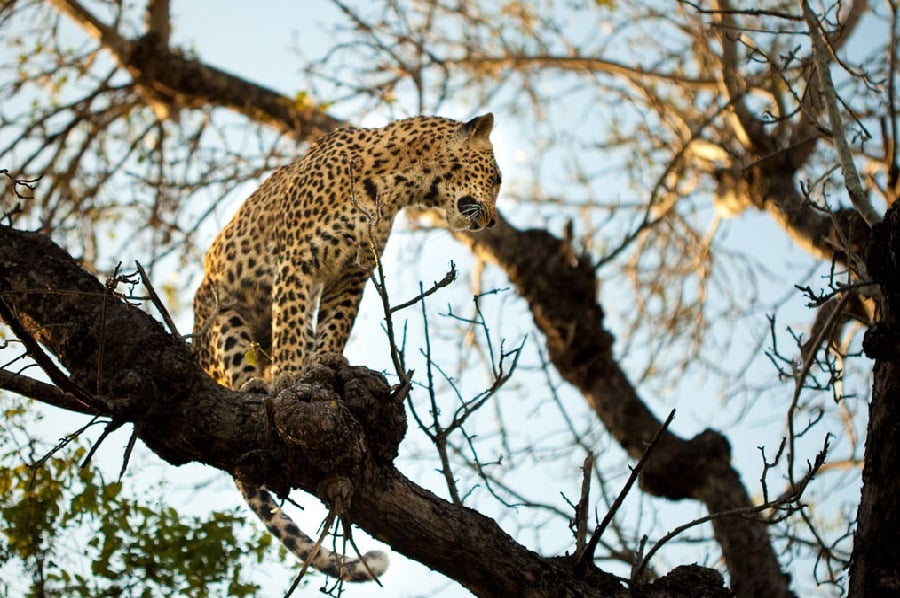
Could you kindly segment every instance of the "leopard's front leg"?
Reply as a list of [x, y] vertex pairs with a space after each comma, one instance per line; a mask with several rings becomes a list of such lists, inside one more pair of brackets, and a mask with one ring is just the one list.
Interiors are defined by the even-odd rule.
[[281, 261], [275, 274], [273, 287], [272, 320], [272, 390], [273, 394], [291, 384], [300, 374], [314, 347], [314, 336], [313, 329], [316, 312], [316, 303], [319, 289], [301, 262], [286, 259]]
[[350, 336], [358, 311], [364, 288], [369, 276], [368, 270], [361, 268], [345, 272], [341, 278], [330, 282], [323, 287], [315, 331], [315, 343], [314, 356], [318, 357], [327, 353], [342, 354]]

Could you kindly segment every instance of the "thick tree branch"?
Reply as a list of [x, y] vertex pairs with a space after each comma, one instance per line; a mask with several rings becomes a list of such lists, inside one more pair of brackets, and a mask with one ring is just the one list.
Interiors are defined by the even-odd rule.
[[777, 164], [763, 164], [744, 173], [752, 202], [768, 213], [772, 218], [798, 246], [817, 258], [827, 261], [833, 260], [843, 265], [853, 265], [849, 253], [861, 251], [868, 236], [868, 227], [856, 211], [849, 209], [837, 209], [830, 213], [816, 206], [796, 188], [794, 168], [781, 161]]
[[[593, 569], [582, 579], [574, 574], [575, 561], [569, 558], [544, 558], [515, 542], [490, 519], [470, 509], [454, 505], [413, 484], [390, 464], [405, 431], [404, 398], [395, 396], [382, 375], [338, 361], [308, 368], [301, 383], [273, 397], [233, 392], [217, 385], [199, 369], [186, 345], [137, 308], [109, 296], [103, 286], [46, 237], [0, 226], [0, 295], [49, 351], [55, 354], [77, 384], [105, 394], [90, 406], [98, 413], [131, 422], [146, 445], [169, 463], [202, 462], [237, 476], [265, 484], [282, 494], [293, 488], [303, 488], [329, 504], [334, 484], [349, 481], [354, 491], [346, 512], [353, 522], [401, 552], [453, 578], [481, 596], [625, 596], [629, 593], [614, 577]], [[683, 570], [646, 588], [642, 596], [667, 595]], [[721, 577], [703, 572], [710, 595], [722, 595]], [[0, 376], [0, 386], [28, 391], [15, 377]], [[34, 398], [58, 400], [44, 388]]]
[[738, 55], [738, 39], [741, 34], [735, 22], [733, 12], [729, 0], [717, 0], [715, 17], [718, 21], [718, 32], [722, 46], [720, 61], [721, 84], [723, 91], [734, 111], [734, 130], [740, 134], [742, 145], [749, 148], [758, 155], [765, 155], [773, 153], [778, 149], [771, 138], [764, 131], [762, 122], [751, 111], [746, 101], [748, 88], [746, 81], [740, 72], [740, 59]]
[[862, 494], [857, 517], [857, 526], [850, 568], [849, 596], [856, 598], [875, 596], [893, 596], [900, 592], [900, 484], [897, 479], [900, 463], [900, 230], [900, 204], [895, 203], [887, 212], [883, 221], [872, 228], [872, 240], [865, 251], [865, 260], [869, 275], [880, 284], [879, 307], [881, 320], [865, 334], [863, 345], [866, 355], [875, 360], [872, 398], [869, 405], [869, 418], [866, 439]]
[[146, 24], [147, 34], [154, 36], [158, 44], [165, 46], [169, 45], [171, 29], [170, 14], [170, 4], [169, 0], [148, 0], [146, 11]]
[[[205, 64], [169, 47], [152, 27], [144, 38], [136, 40], [125, 39], [75, 0], [49, 0], [52, 4], [105, 47], [119, 64], [131, 73], [149, 103], [168, 106], [166, 112], [183, 108], [227, 107], [258, 123], [268, 126], [299, 141], [308, 141], [345, 124], [314, 107], [300, 106], [277, 91], [251, 82], [220, 69]], [[150, 25], [157, 28], [164, 8], [151, 6], [152, 14], [147, 15]]]

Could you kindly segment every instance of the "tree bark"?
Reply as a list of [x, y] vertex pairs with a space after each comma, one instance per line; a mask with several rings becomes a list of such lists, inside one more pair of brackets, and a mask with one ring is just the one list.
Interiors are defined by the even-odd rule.
[[900, 595], [900, 206], [896, 202], [888, 211], [883, 222], [872, 227], [871, 239], [866, 251], [865, 262], [869, 273], [881, 290], [880, 321], [866, 333], [863, 346], [867, 356], [875, 359], [873, 383], [865, 450], [861, 501], [858, 509], [857, 526], [850, 568], [850, 597], [867, 598]]

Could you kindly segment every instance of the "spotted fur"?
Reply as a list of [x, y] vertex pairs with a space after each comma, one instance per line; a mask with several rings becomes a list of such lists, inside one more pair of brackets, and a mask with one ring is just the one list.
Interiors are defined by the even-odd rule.
[[[230, 223], [220, 233], [205, 256], [205, 276], [194, 300], [194, 343], [201, 366], [218, 382], [233, 389], [275, 392], [289, 385], [317, 355], [343, 352], [359, 307], [363, 289], [387, 241], [394, 218], [404, 206], [441, 208], [452, 230], [475, 230], [492, 226], [501, 177], [489, 138], [494, 117], [489, 113], [464, 123], [439, 117], [420, 117], [397, 121], [381, 129], [340, 129], [317, 140], [302, 159], [276, 170], [245, 202]], [[264, 488], [240, 487], [248, 503], [278, 538], [305, 561], [315, 545], [277, 506]], [[384, 553], [368, 553], [356, 561], [324, 550], [312, 562], [312, 567], [345, 580], [365, 580], [381, 574], [388, 564]]]

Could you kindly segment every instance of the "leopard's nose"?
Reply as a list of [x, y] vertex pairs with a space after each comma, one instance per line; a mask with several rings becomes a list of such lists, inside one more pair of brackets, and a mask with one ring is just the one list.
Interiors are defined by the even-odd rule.
[[457, 208], [460, 213], [468, 217], [473, 218], [477, 217], [480, 213], [482, 209], [481, 205], [476, 200], [470, 196], [465, 196], [458, 199], [457, 204]]
[[492, 216], [486, 226], [488, 227], [486, 228], [492, 228], [496, 225], [496, 221], [495, 217]]

